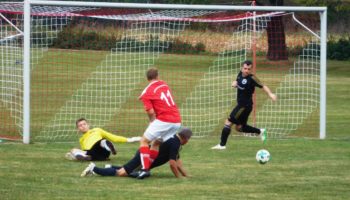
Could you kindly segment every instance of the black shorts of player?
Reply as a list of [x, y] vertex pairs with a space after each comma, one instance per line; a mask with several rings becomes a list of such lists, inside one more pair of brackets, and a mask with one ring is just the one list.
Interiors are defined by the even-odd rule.
[[[141, 161], [139, 149], [135, 154], [133, 158], [124, 165], [123, 166], [123, 167], [128, 174], [129, 174], [136, 170], [140, 170], [142, 166]], [[151, 165], [151, 169], [162, 165], [169, 161], [169, 157], [168, 154], [164, 153], [164, 151], [161, 152], [160, 151], [158, 156]]]
[[96, 142], [90, 150], [87, 150], [87, 155], [89, 155], [91, 156], [91, 160], [100, 161], [107, 160], [109, 158], [110, 154], [110, 152], [104, 148], [102, 148], [100, 144], [101, 140], [97, 142]]
[[239, 125], [246, 125], [248, 120], [248, 118], [252, 110], [252, 106], [248, 105], [249, 106], [245, 106], [237, 105], [232, 111], [228, 119], [228, 120], [234, 124]]
[[123, 167], [128, 174], [132, 173], [135, 170], [141, 169], [141, 160], [139, 151], [137, 151], [132, 159], [128, 161], [129, 162], [124, 165], [123, 166]]

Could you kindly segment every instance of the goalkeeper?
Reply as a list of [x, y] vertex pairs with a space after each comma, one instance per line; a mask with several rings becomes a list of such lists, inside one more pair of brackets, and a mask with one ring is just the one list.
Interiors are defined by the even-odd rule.
[[[175, 177], [179, 178], [182, 177], [188, 177], [187, 173], [184, 169], [180, 157], [179, 152], [182, 146], [188, 142], [192, 135], [192, 131], [187, 128], [183, 128], [180, 132], [170, 138], [159, 146], [159, 153], [157, 157], [153, 161], [153, 157], [150, 158], [151, 162], [150, 168], [154, 168], [162, 165], [168, 162], [173, 173]], [[119, 166], [112, 166], [108, 168], [102, 168], [96, 167], [94, 163], [90, 163], [88, 167], [82, 172], [81, 176], [85, 176], [94, 174], [98, 174], [102, 176], [119, 176], [123, 177], [127, 176], [137, 178], [141, 172], [139, 170], [141, 167], [141, 159], [139, 151], [137, 151], [134, 157], [127, 163], [121, 167]]]
[[255, 87], [262, 88], [265, 93], [274, 101], [276, 101], [277, 97], [266, 85], [262, 84], [258, 78], [252, 73], [252, 61], [246, 60], [241, 68], [241, 70], [238, 74], [236, 79], [232, 83], [232, 87], [237, 89], [237, 105], [232, 111], [228, 119], [226, 119], [224, 127], [221, 134], [220, 143], [211, 148], [213, 149], [222, 150], [226, 149], [226, 143], [231, 131], [231, 127], [234, 123], [236, 131], [240, 132], [249, 133], [253, 133], [261, 136], [261, 140], [265, 143], [267, 136], [266, 129], [260, 129], [251, 126], [247, 124], [248, 118], [252, 110], [253, 106], [253, 101], [252, 97], [255, 91]]
[[100, 128], [96, 128], [90, 129], [90, 126], [88, 122], [85, 118], [81, 118], [76, 121], [76, 126], [79, 132], [83, 134], [79, 140], [81, 149], [74, 148], [69, 152], [67, 153], [65, 157], [70, 160], [88, 161], [93, 160], [100, 161], [109, 159], [110, 154], [116, 155], [117, 152], [112, 142], [117, 142], [121, 143], [130, 142], [135, 142], [139, 141], [142, 137], [134, 137], [128, 138], [120, 136], [115, 135], [104, 130]]

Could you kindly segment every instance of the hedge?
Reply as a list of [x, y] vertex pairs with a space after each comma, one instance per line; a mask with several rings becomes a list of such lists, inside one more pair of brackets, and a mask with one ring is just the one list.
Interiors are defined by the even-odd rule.
[[65, 29], [59, 33], [57, 38], [53, 41], [51, 47], [65, 49], [75, 49], [98, 50], [109, 50], [115, 47], [119, 51], [137, 52], [146, 51], [150, 51], [169, 52], [183, 54], [197, 54], [205, 51], [206, 47], [203, 43], [198, 43], [194, 45], [184, 42], [180, 40], [176, 39], [172, 41], [163, 41], [156, 37], [152, 37], [147, 41], [142, 41], [131, 38], [124, 38], [118, 37], [114, 35], [106, 36], [99, 34], [94, 31], [74, 31], [74, 32], [70, 29]]
[[350, 58], [350, 36], [346, 36], [348, 37], [344, 37], [338, 40], [333, 39], [335, 38], [330, 38], [327, 44], [327, 58], [333, 60], [349, 60]]

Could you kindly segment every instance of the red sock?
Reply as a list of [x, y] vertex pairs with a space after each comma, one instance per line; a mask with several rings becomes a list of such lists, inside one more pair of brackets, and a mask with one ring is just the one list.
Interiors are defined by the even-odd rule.
[[149, 170], [150, 166], [150, 151], [149, 147], [145, 146], [139, 148], [141, 160], [142, 165], [142, 169], [147, 170]]
[[157, 157], [159, 152], [160, 151], [156, 150], [151, 149], [150, 152], [150, 164], [151, 166], [153, 162]]

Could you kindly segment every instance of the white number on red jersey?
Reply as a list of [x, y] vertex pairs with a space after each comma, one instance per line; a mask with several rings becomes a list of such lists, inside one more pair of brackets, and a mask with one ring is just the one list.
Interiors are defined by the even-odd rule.
[[172, 106], [176, 105], [175, 104], [173, 100], [172, 96], [169, 90], [167, 90], [166, 94], [163, 92], [161, 92], [161, 96], [160, 99], [166, 102], [169, 107]]

